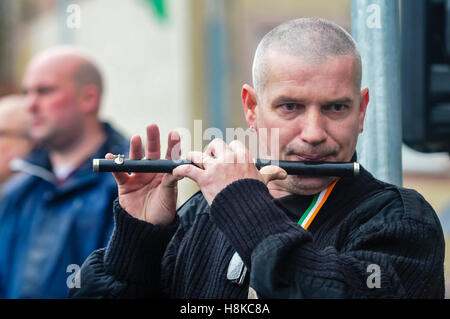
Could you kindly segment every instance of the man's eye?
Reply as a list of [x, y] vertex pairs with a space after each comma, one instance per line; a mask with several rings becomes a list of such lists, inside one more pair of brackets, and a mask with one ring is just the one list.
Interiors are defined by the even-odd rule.
[[328, 109], [330, 111], [336, 112], [340, 112], [345, 110], [346, 109], [346, 105], [342, 104], [331, 104], [333, 105], [329, 105], [325, 108]]
[[296, 109], [298, 105], [294, 103], [286, 103], [280, 106], [282, 107], [282, 108], [287, 111], [292, 111]]
[[37, 87], [37, 92], [39, 95], [43, 95], [48, 94], [55, 90], [55, 87], [39, 87], [38, 89]]

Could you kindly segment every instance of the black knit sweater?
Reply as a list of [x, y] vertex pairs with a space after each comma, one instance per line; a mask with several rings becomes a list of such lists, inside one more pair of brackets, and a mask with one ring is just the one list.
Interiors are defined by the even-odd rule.
[[[292, 195], [278, 199], [272, 198], [266, 186], [257, 180], [245, 179], [234, 182], [219, 193], [210, 208], [200, 193], [195, 195], [181, 207], [173, 224], [166, 227], [155, 226], [133, 218], [121, 208], [117, 201], [115, 207], [115, 229], [108, 248], [93, 253], [83, 265], [81, 273], [81, 287], [70, 290], [71, 297], [108, 297], [233, 298], [247, 298], [249, 286], [262, 298], [444, 298], [443, 262], [444, 258], [444, 239], [438, 218], [428, 203], [416, 192], [380, 182], [363, 169], [357, 178], [341, 178], [307, 231], [297, 224], [301, 215], [311, 202], [312, 196]], [[227, 270], [234, 252], [239, 254], [248, 270], [243, 284], [239, 285], [227, 279]]]

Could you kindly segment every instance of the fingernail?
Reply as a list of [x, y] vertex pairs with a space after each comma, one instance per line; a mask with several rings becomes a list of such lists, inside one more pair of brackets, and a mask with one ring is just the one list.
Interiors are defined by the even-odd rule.
[[279, 179], [283, 179], [287, 177], [287, 173], [283, 171], [281, 172], [279, 172], [278, 177]]

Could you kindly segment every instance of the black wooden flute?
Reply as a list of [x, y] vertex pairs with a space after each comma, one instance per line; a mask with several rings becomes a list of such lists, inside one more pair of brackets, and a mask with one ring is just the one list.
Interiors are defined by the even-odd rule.
[[[292, 161], [274, 160], [256, 159], [254, 162], [256, 167], [260, 169], [265, 166], [270, 165], [275, 165], [282, 168], [290, 175], [321, 176], [355, 176], [359, 174], [360, 166], [358, 162], [308, 162]], [[123, 155], [119, 155], [112, 159], [93, 159], [93, 172], [120, 172], [161, 173], [172, 173], [173, 169], [180, 165], [184, 165], [188, 164], [195, 165], [193, 162], [183, 159], [176, 160], [158, 159], [153, 160], [145, 159], [139, 160], [125, 159]]]

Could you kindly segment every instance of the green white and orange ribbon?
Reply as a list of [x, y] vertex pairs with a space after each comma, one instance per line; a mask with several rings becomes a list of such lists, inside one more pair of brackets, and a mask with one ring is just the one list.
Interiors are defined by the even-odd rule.
[[309, 229], [308, 228], [330, 195], [339, 178], [325, 189], [319, 193], [315, 195], [309, 207], [304, 213], [297, 223], [305, 229]]

